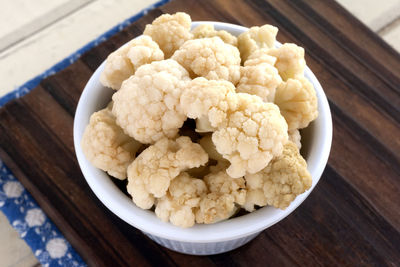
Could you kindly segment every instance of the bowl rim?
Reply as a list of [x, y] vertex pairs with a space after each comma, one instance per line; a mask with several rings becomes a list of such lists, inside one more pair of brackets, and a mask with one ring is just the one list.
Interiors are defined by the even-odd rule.
[[[92, 75], [86, 85], [80, 97], [75, 114], [73, 130], [74, 146], [79, 165], [84, 176], [91, 189], [97, 197], [110, 211], [129, 224], [146, 233], [166, 239], [188, 243], [210, 243], [234, 240], [257, 233], [273, 225], [288, 216], [305, 200], [315, 187], [319, 180], [327, 163], [332, 143], [332, 120], [328, 100], [318, 80], [310, 69], [306, 66], [304, 74], [314, 86], [317, 94], [319, 117], [312, 123], [318, 123], [317, 139], [313, 141], [312, 151], [307, 159], [308, 167], [313, 180], [311, 188], [299, 196], [284, 210], [276, 209], [270, 206], [261, 208], [249, 214], [214, 224], [197, 224], [190, 228], [182, 228], [175, 226], [168, 222], [162, 222], [152, 211], [139, 209], [109, 178], [107, 174], [93, 167], [86, 159], [82, 151], [80, 144], [83, 131], [88, 122], [88, 118], [84, 116], [86, 105], [92, 95], [93, 88], [100, 86], [99, 77], [104, 67], [104, 61]], [[223, 22], [205, 21], [192, 21], [192, 28], [201, 24], [213, 24], [218, 31], [222, 29], [235, 34], [249, 30], [248, 28], [238, 25]], [[277, 40], [276, 47], [281, 45]]]

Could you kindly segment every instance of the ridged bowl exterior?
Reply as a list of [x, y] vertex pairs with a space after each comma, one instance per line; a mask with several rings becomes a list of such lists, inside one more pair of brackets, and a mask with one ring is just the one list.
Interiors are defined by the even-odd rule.
[[159, 237], [143, 232], [146, 235], [151, 239], [160, 245], [177, 252], [194, 255], [211, 255], [218, 254], [230, 251], [244, 245], [254, 239], [254, 238], [261, 233], [259, 232], [240, 238], [227, 241], [218, 242], [204, 243], [185, 242], [172, 240]]

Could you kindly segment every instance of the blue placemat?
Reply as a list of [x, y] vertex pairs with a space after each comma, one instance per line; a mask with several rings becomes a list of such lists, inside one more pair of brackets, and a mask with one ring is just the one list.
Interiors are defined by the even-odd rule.
[[[8, 219], [10, 223], [18, 232], [21, 237], [28, 244], [39, 261], [44, 266], [87, 266], [81, 258], [49, 218], [44, 213], [33, 198], [0, 159], [0, 209]], [[141, 17], [147, 14], [148, 11], [162, 5], [170, 0], [161, 0], [121, 23], [117, 25], [80, 49], [41, 74], [30, 80], [13, 91], [0, 98], [0, 108], [9, 101], [24, 95], [34, 88], [45, 78], [67, 67], [79, 58], [83, 53], [96, 46]]]

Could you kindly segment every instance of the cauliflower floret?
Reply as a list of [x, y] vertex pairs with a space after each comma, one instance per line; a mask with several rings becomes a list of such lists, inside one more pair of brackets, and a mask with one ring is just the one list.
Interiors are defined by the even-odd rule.
[[255, 174], [247, 174], [245, 178], [248, 191], [247, 193], [246, 202], [243, 206], [247, 211], [254, 211], [254, 205], [260, 206], [271, 205], [277, 208], [284, 209], [289, 206], [296, 196], [303, 193], [311, 187], [312, 183], [312, 179], [310, 174], [307, 169], [307, 164], [300, 154], [296, 145], [292, 142], [288, 142], [284, 147], [283, 154], [273, 159], [267, 167], [260, 172]]
[[205, 38], [218, 37], [222, 39], [225, 43], [230, 44], [234, 46], [237, 46], [237, 37], [234, 36], [228, 32], [223, 30], [217, 31], [215, 30], [213, 25], [211, 24], [205, 24], [197, 26], [195, 29], [192, 30], [193, 38], [196, 39]]
[[300, 150], [302, 145], [301, 144], [301, 138], [300, 131], [297, 129], [293, 130], [292, 130], [288, 132], [289, 138], [289, 140], [293, 142], [298, 148]]
[[151, 37], [143, 35], [143, 36], [137, 38], [133, 40], [129, 43], [129, 49], [126, 55], [132, 63], [134, 70], [137, 70], [141, 65], [148, 64], [154, 61], [164, 60], [164, 54], [159, 47], [157, 43], [152, 40]]
[[278, 32], [278, 28], [268, 24], [260, 27], [257, 26], [251, 27], [248, 31], [243, 33], [238, 36], [238, 47], [240, 51], [242, 62], [245, 62], [250, 54], [251, 54], [258, 49], [263, 48], [273, 48], [276, 38]]
[[120, 89], [113, 95], [114, 105], [112, 112], [116, 117], [117, 124], [123, 128], [126, 133], [142, 143], [152, 143], [164, 137], [174, 138], [187, 117], [181, 111], [179, 102], [181, 94], [186, 82], [190, 80], [187, 71], [174, 60], [168, 60], [158, 61], [139, 67], [135, 74], [123, 83]]
[[[228, 109], [235, 103], [236, 94], [235, 93], [235, 88], [233, 84], [227, 81], [221, 80], [208, 80], [202, 77], [199, 77], [189, 82], [181, 96], [180, 102], [183, 113], [188, 117], [194, 119], [200, 118], [203, 121], [205, 117], [209, 120], [211, 127], [216, 127], [225, 122]], [[202, 122], [207, 127], [207, 122]]]
[[237, 86], [237, 92], [247, 93], [257, 95], [262, 98], [266, 102], [273, 102], [275, 95], [276, 89], [282, 80], [278, 73], [277, 69], [271, 65], [264, 63], [258, 65], [252, 66], [246, 66], [241, 69], [241, 77]]
[[304, 49], [301, 47], [291, 43], [285, 43], [279, 48], [274, 48], [269, 50], [268, 53], [270, 55], [277, 58], [277, 60], [274, 66], [278, 69], [279, 73], [284, 81], [286, 81], [290, 78], [294, 78], [299, 75], [303, 75], [306, 64], [304, 57]]
[[126, 135], [120, 127], [115, 123], [115, 119], [111, 112], [110, 108], [108, 107], [92, 114], [90, 118], [90, 121], [85, 130], [81, 142], [82, 150], [89, 161], [96, 167], [105, 171], [112, 176], [122, 180], [126, 178], [128, 165], [133, 161], [135, 155], [141, 144], [132, 138]]
[[201, 76], [211, 80], [217, 80], [221, 79], [229, 81], [236, 84], [240, 77], [240, 57], [239, 50], [234, 46], [224, 43], [219, 37], [214, 37], [212, 38], [206, 38], [190, 40], [184, 43], [174, 54], [171, 58], [177, 61], [189, 71], [194, 76]]
[[204, 180], [209, 190], [208, 194], [202, 196], [199, 207], [196, 213], [196, 222], [209, 224], [218, 222], [227, 219], [233, 215], [237, 210], [235, 203], [242, 206], [245, 202], [246, 198], [245, 180], [242, 178], [235, 179], [226, 174], [226, 169], [217, 168], [218, 170], [211, 173], [204, 177]]
[[163, 197], [166, 193], [170, 185], [171, 180], [178, 176], [181, 172], [191, 168], [195, 168], [205, 164], [208, 160], [208, 154], [202, 149], [200, 145], [192, 142], [189, 137], [181, 136], [174, 141], [165, 138], [160, 140], [143, 151], [129, 166], [127, 171], [128, 175], [128, 182], [127, 189], [136, 205], [144, 209], [148, 209], [152, 207], [154, 203], [154, 197], [159, 198]]
[[211, 159], [215, 160], [219, 162], [221, 161], [225, 161], [225, 160], [220, 153], [218, 153], [214, 144], [212, 141], [211, 136], [211, 134], [208, 134], [200, 139], [199, 143], [202, 147], [207, 153], [210, 159]]
[[308, 126], [310, 122], [316, 119], [318, 115], [318, 107], [316, 93], [312, 84], [304, 77], [298, 77], [295, 79], [290, 79], [286, 82], [284, 82], [277, 88], [274, 102], [279, 106], [282, 115], [283, 115], [287, 122], [289, 131], [304, 128]]
[[193, 35], [190, 31], [191, 25], [191, 19], [189, 15], [182, 12], [178, 12], [173, 15], [167, 14], [162, 15], [157, 18], [150, 24], [146, 25], [145, 29], [143, 34], [151, 36], [154, 41], [157, 42], [163, 52], [164, 52], [165, 58], [169, 58], [176, 50], [180, 48], [182, 44], [191, 39]]
[[216, 192], [213, 192], [208, 194], [200, 200], [199, 208], [196, 213], [196, 223], [203, 223], [208, 224], [215, 223], [233, 216], [237, 209], [236, 209], [233, 196], [228, 194], [220, 194]]
[[287, 125], [278, 108], [275, 104], [263, 102], [260, 97], [243, 93], [237, 93], [237, 107], [228, 116], [227, 122], [227, 127], [220, 128], [212, 134], [212, 138], [217, 150], [224, 158], [229, 160], [231, 164], [227, 171], [230, 176], [234, 178], [238, 178], [243, 176], [247, 173], [255, 173], [266, 167], [272, 158], [281, 154], [283, 149], [283, 145], [288, 141]]
[[246, 196], [246, 187], [244, 178], [233, 178], [228, 175], [224, 169], [217, 172], [214, 172], [204, 177], [204, 180], [208, 188], [211, 193], [225, 194], [228, 195], [233, 196], [235, 204], [236, 203], [242, 206], [245, 202]]
[[284, 148], [282, 155], [274, 159], [269, 166], [263, 170], [265, 180], [263, 188], [267, 200], [267, 204], [284, 210], [296, 197], [298, 195], [303, 193], [311, 187], [312, 183], [312, 179], [310, 174], [307, 169], [307, 163], [299, 153], [297, 146], [290, 141]]
[[122, 47], [110, 54], [107, 58], [104, 69], [100, 77], [100, 82], [105, 86], [110, 87], [115, 90], [120, 89], [122, 82], [130, 77], [136, 70], [136, 69], [142, 65], [150, 63], [153, 61], [164, 60], [164, 55], [157, 43], [152, 40], [149, 36], [141, 36], [141, 37], [134, 39]]
[[272, 56], [268, 54], [269, 48], [262, 48], [256, 50], [248, 56], [247, 60], [244, 62], [244, 66], [255, 66], [264, 63], [271, 65], [275, 65], [277, 58]]
[[170, 186], [166, 195], [157, 201], [155, 212], [160, 219], [166, 222], [170, 221], [173, 224], [180, 227], [190, 227], [194, 225], [195, 221], [195, 213], [199, 206], [201, 196], [207, 193], [207, 189], [203, 180], [191, 177], [186, 172], [182, 173], [172, 181]]

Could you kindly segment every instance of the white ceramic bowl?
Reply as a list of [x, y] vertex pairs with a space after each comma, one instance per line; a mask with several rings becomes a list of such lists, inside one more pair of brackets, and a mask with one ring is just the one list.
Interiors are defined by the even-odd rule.
[[[74, 123], [74, 141], [77, 158], [82, 171], [90, 187], [103, 204], [115, 214], [129, 224], [140, 230], [159, 244], [168, 248], [182, 253], [200, 255], [217, 254], [232, 250], [250, 241], [262, 231], [283, 219], [296, 209], [307, 197], [316, 185], [326, 165], [331, 147], [332, 135], [332, 121], [328, 101], [320, 84], [310, 69], [306, 68], [305, 75], [313, 84], [317, 93], [319, 116], [308, 128], [302, 131], [303, 150], [313, 182], [310, 189], [296, 198], [287, 209], [282, 210], [271, 207], [264, 207], [249, 214], [210, 225], [198, 224], [191, 228], [183, 229], [162, 221], [156, 217], [155, 212], [140, 209], [114, 184], [106, 173], [92, 166], [83, 154], [80, 143], [84, 130], [92, 113], [105, 107], [110, 100], [113, 90], [103, 87], [99, 81], [100, 74], [104, 67], [104, 61], [89, 80], [82, 94], [77, 107]], [[219, 30], [225, 30], [237, 36], [248, 28], [231, 24], [216, 22], [193, 22], [192, 28], [202, 23], [211, 23]], [[277, 46], [281, 45], [277, 41]]]

